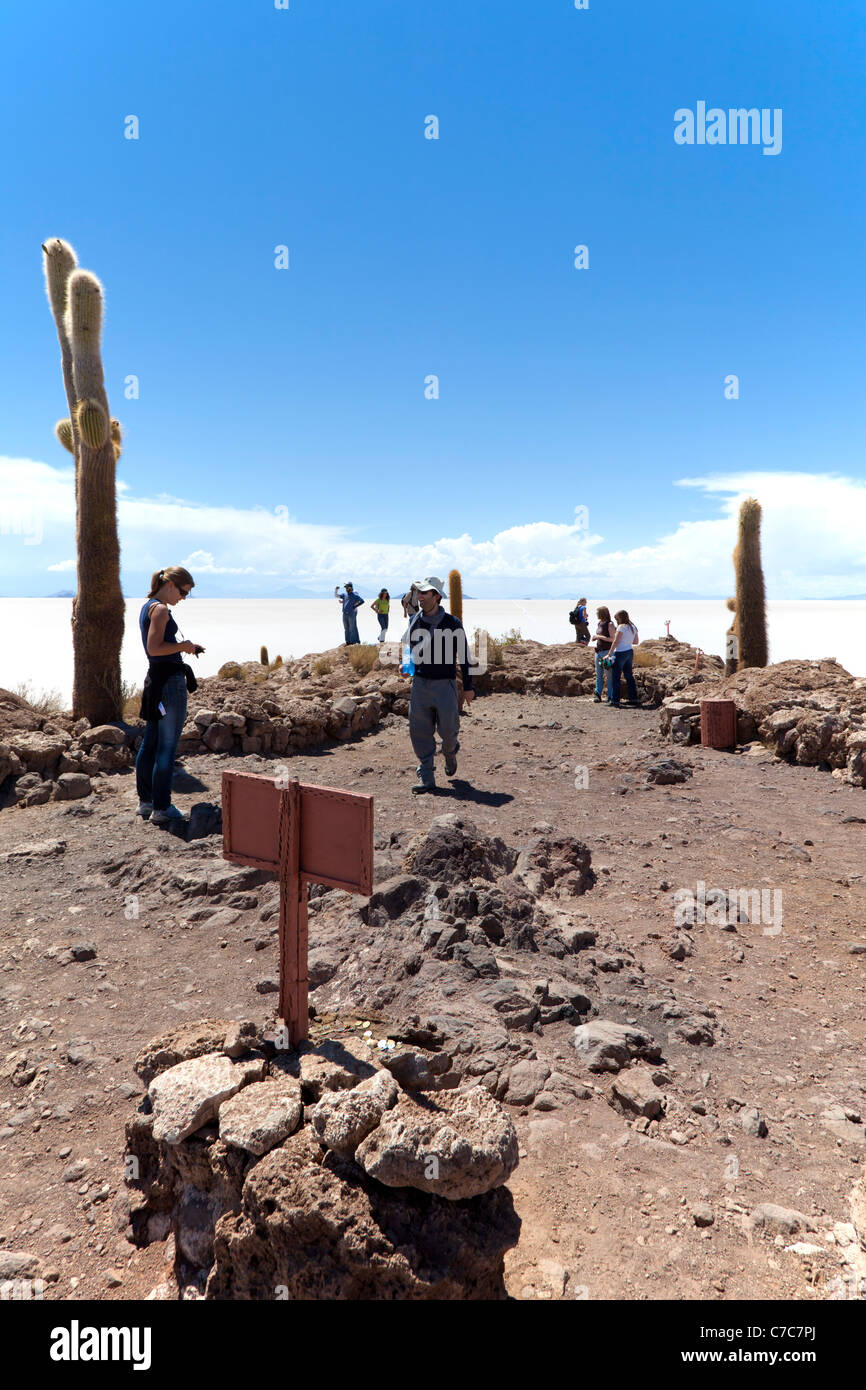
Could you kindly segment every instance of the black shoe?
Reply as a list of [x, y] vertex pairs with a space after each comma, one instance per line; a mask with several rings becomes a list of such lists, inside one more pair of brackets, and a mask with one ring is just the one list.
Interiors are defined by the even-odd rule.
[[457, 769], [457, 758], [456, 753], [445, 756], [444, 766], [446, 775], [450, 778], [455, 776]]
[[413, 785], [411, 789], [414, 794], [421, 794], [436, 791], [436, 785], [434, 781], [428, 782], [420, 781]]
[[602, 698], [599, 694], [594, 694], [593, 698], [593, 702], [599, 703], [602, 702]]

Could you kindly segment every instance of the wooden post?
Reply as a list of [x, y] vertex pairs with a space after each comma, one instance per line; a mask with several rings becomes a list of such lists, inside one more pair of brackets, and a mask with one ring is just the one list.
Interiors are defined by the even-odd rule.
[[280, 795], [280, 903], [279, 936], [280, 973], [279, 1012], [288, 1029], [290, 1047], [308, 1038], [307, 905], [307, 888], [300, 875], [300, 800], [298, 779], [292, 779]]

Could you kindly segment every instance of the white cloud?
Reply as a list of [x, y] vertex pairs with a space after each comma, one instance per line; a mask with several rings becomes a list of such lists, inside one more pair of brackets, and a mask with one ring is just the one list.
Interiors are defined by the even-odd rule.
[[[404, 540], [368, 541], [347, 526], [299, 521], [286, 509], [200, 503], [168, 494], [135, 497], [127, 484], [119, 488], [118, 509], [124, 576], [149, 576], [157, 564], [183, 562], [190, 571], [222, 578], [221, 592], [266, 596], [290, 585], [318, 593], [349, 577], [363, 585], [461, 568], [466, 589], [481, 596], [569, 592], [578, 585], [635, 594], [664, 588], [708, 594], [729, 593], [733, 580], [731, 559], [739, 503], [746, 495], [756, 495], [764, 507], [763, 552], [768, 591], [778, 598], [866, 592], [866, 482], [831, 473], [734, 472], [681, 479], [678, 486], [701, 493], [708, 515], [702, 520], [677, 522], [664, 534], [633, 548], [607, 547], [602, 526], [615, 527], [615, 516], [594, 512], [587, 525], [579, 507], [570, 521], [531, 521], [482, 539], [465, 534], [411, 544]], [[37, 460], [0, 458], [0, 576], [15, 577], [20, 592], [39, 592], [38, 576], [76, 568], [68, 557], [74, 526], [74, 480], [72, 467], [52, 467]]]

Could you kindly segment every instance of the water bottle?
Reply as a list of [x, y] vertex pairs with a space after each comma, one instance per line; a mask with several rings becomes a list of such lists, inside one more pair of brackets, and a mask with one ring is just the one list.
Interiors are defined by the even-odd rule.
[[413, 676], [415, 672], [415, 665], [412, 654], [411, 645], [408, 639], [403, 645], [403, 655], [400, 670], [401, 675], [409, 677]]

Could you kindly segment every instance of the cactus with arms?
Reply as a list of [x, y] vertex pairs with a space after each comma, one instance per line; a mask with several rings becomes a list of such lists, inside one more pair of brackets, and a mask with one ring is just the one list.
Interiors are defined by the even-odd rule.
[[761, 562], [760, 540], [761, 508], [756, 498], [748, 498], [741, 505], [739, 516], [739, 535], [733, 558], [736, 581], [736, 610], [735, 628], [738, 638], [738, 670], [753, 667], [765, 667], [768, 663], [768, 647], [764, 580]]
[[111, 417], [105, 390], [100, 345], [104, 295], [99, 281], [90, 272], [79, 269], [72, 246], [58, 238], [43, 244], [46, 288], [61, 347], [61, 363], [70, 416], [55, 427], [59, 440], [75, 457], [77, 526], [76, 531], [78, 585], [72, 613], [74, 665], [73, 714], [87, 717], [93, 725], [120, 720], [122, 713], [120, 654], [124, 623], [124, 605], [120, 582], [120, 562], [116, 510], [116, 461], [120, 446], [120, 427]]

